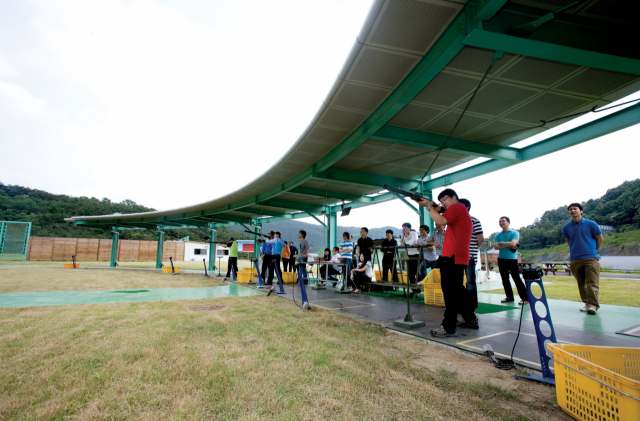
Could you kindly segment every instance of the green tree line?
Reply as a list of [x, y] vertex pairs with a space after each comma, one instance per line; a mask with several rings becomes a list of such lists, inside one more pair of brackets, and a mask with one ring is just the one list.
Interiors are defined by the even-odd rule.
[[[98, 238], [110, 238], [111, 234], [100, 229], [92, 229], [75, 227], [63, 220], [73, 216], [82, 216], [105, 215], [117, 213], [124, 214], [154, 211], [155, 209], [140, 205], [131, 200], [124, 200], [120, 202], [113, 202], [107, 198], [100, 199], [93, 197], [75, 197], [64, 195], [56, 195], [43, 191], [15, 185], [5, 185], [0, 182], [0, 220], [32, 222], [32, 228], [31, 235], [43, 237]], [[193, 241], [205, 241], [205, 235], [202, 231], [195, 229], [180, 229], [178, 230], [167, 230], [165, 236], [166, 240], [175, 240], [188, 236]], [[137, 240], [155, 240], [156, 236], [145, 230], [127, 230], [122, 232], [121, 238]], [[221, 241], [233, 236], [237, 239], [251, 239], [251, 234], [232, 232], [226, 227], [219, 227], [218, 232], [218, 237]]]

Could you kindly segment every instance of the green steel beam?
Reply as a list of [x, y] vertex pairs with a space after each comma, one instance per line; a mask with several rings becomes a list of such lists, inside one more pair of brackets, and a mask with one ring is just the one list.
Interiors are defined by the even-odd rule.
[[286, 200], [276, 198], [267, 200], [259, 204], [262, 206], [269, 206], [286, 209], [290, 209], [293, 211], [302, 211], [310, 214], [313, 213], [324, 213], [325, 207], [326, 206], [322, 206], [305, 203]]
[[303, 187], [297, 187], [290, 190], [289, 192], [299, 194], [318, 197], [323, 198], [341, 200], [357, 202], [368, 203], [372, 202], [370, 196], [363, 196], [340, 192], [334, 191], [325, 190]]
[[398, 200], [399, 199], [415, 212], [420, 216], [420, 211], [407, 200], [402, 196], [394, 193], [394, 194]]
[[371, 139], [430, 149], [441, 149], [456, 153], [517, 162], [521, 162], [519, 149], [510, 147], [477, 142], [456, 138], [451, 138], [447, 140], [447, 136], [390, 126], [383, 126]]
[[[358, 203], [352, 202], [344, 206], [346, 207], [355, 208], [359, 208], [392, 200], [396, 198], [393, 193], [385, 193], [380, 195], [373, 197], [374, 201], [371, 203]], [[342, 211], [342, 205], [336, 205], [338, 206], [333, 206], [327, 209], [327, 213], [337, 213]]]
[[475, 18], [480, 20], [487, 21], [491, 20], [496, 13], [510, 0], [478, 0], [475, 4]]
[[271, 217], [263, 218], [258, 220], [261, 224], [281, 221], [298, 219], [307, 218], [311, 216], [311, 215], [305, 212], [299, 212], [301, 213], [296, 213], [288, 215], [285, 217]]
[[[626, 108], [598, 119], [526, 147], [522, 149], [522, 160], [526, 161], [540, 157], [617, 131], [636, 124], [640, 123], [640, 102]], [[514, 165], [512, 162], [491, 160], [427, 181], [424, 186], [425, 189], [432, 189], [445, 186], [472, 178]]]
[[[247, 207], [244, 208], [236, 209], [235, 212], [244, 212], [252, 214], [256, 217], [267, 216], [279, 216], [281, 217], [287, 215], [287, 213], [276, 211], [269, 209], [262, 209]], [[219, 213], [215, 216], [220, 215]]]
[[[386, 184], [407, 190], [415, 189], [419, 184], [418, 180], [414, 180], [388, 176], [365, 172], [347, 170], [340, 168], [333, 167], [323, 172], [315, 174], [314, 178], [319, 180], [352, 184], [356, 184], [364, 187], [375, 188], [379, 190], [385, 190], [381, 185]], [[372, 203], [376, 198], [372, 197]]]
[[326, 229], [328, 229], [327, 225], [316, 216], [312, 214], [309, 215], [314, 219]]
[[640, 75], [640, 60], [570, 47], [513, 36], [478, 29], [474, 29], [463, 41], [464, 45], [505, 52], [559, 62], [614, 71]]

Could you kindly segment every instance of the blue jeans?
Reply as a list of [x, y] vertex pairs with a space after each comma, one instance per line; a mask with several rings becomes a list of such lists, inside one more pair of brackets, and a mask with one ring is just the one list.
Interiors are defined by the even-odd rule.
[[[307, 284], [308, 280], [308, 274], [306, 268], [306, 264], [298, 266], [301, 273], [302, 279], [305, 284]], [[298, 262], [301, 263], [305, 263], [307, 262], [307, 258], [300, 256], [298, 258]]]
[[416, 281], [421, 282], [427, 275], [427, 268], [434, 269], [435, 269], [437, 264], [437, 260], [431, 261], [423, 260], [420, 265], [419, 269], [418, 274], [419, 279]]
[[342, 262], [345, 266], [343, 272], [343, 276], [345, 288], [348, 284], [349, 285], [352, 266], [352, 259], [348, 259], [342, 258]]
[[476, 281], [476, 263], [472, 257], [470, 257], [469, 264], [465, 269], [467, 281], [466, 282], [466, 290], [468, 297], [467, 303], [472, 306], [474, 310], [478, 308], [478, 301]]

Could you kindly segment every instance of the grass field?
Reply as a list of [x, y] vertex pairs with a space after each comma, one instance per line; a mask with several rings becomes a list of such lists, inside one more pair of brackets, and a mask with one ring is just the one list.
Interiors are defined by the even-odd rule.
[[[640, 280], [624, 279], [600, 278], [599, 287], [599, 300], [600, 304], [608, 304], [624, 306], [640, 307]], [[544, 276], [544, 286], [547, 298], [581, 302], [576, 280], [571, 276]], [[501, 288], [482, 292], [492, 293], [504, 295], [504, 289]], [[517, 298], [518, 294], [514, 287], [514, 294]]]
[[[512, 379], [514, 372], [499, 371], [481, 358], [407, 336], [390, 333], [382, 327], [319, 309], [303, 312], [290, 301], [267, 295], [256, 297], [0, 309], [0, 420], [130, 419], [309, 420], [489, 420], [568, 419], [555, 404], [555, 388]], [[0, 268], [0, 284], [4, 291], [21, 280], [22, 290], [42, 291], [46, 287], [28, 279], [48, 277], [48, 291], [67, 288], [88, 289], [123, 281], [122, 287], [172, 286], [171, 282], [200, 282], [197, 276], [176, 277], [142, 272], [94, 270], [96, 278], [84, 277], [83, 272], [44, 267], [38, 268]], [[190, 311], [194, 307], [213, 306], [212, 311]], [[112, 272], [117, 278], [107, 278]]]
[[47, 291], [100, 290], [125, 289], [171, 288], [182, 287], [207, 287], [224, 285], [222, 281], [207, 277], [194, 275], [183, 275], [175, 276], [154, 272], [121, 270], [83, 269], [73, 270], [47, 266], [43, 267], [0, 267], [0, 293], [38, 291], [42, 292]]

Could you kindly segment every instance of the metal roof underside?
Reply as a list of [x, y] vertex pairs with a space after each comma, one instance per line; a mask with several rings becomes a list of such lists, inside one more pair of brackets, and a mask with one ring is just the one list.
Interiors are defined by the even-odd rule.
[[[70, 218], [76, 225], [136, 227], [165, 226], [210, 226], [230, 224], [251, 224], [339, 211], [342, 200], [357, 208], [395, 198], [380, 187], [385, 183], [408, 189], [429, 190], [522, 162], [640, 122], [640, 108], [632, 106], [577, 129], [521, 149], [509, 146], [567, 121], [541, 122], [607, 105], [640, 89], [640, 38], [634, 26], [639, 6], [635, 0], [608, 1], [604, 0], [484, 0], [474, 3], [461, 0], [376, 0], [337, 80], [310, 125], [296, 143], [272, 168], [247, 186], [224, 197], [185, 208], [139, 214], [91, 216]], [[430, 176], [480, 157], [489, 161], [434, 179]]]

